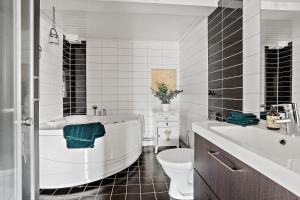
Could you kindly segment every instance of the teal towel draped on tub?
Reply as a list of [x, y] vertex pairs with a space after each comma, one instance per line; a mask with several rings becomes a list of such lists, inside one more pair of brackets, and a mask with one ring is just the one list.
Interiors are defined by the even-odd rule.
[[105, 130], [104, 126], [100, 123], [92, 123], [88, 124], [84, 124], [68, 125], [63, 128], [64, 136], [67, 142], [67, 148], [72, 148], [70, 149], [79, 148], [92, 148], [94, 147], [95, 139], [104, 136], [105, 132]]

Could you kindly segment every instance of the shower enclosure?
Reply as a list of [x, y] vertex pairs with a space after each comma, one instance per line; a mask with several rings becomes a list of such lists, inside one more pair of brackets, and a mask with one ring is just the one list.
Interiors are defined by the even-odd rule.
[[37, 12], [33, 12], [39, 7], [39, 1], [31, 0], [0, 0], [0, 98], [0, 200], [32, 200], [38, 198], [38, 182], [37, 178], [38, 169], [36, 159], [37, 155], [35, 149], [38, 149], [38, 138], [35, 137], [37, 128], [34, 124], [39, 124], [34, 122], [35, 118], [34, 113], [38, 113], [35, 109], [38, 99], [34, 97], [39, 93], [34, 91], [34, 88], [38, 86], [38, 62], [36, 58], [36, 49], [38, 38], [34, 31], [39, 27], [34, 26]]

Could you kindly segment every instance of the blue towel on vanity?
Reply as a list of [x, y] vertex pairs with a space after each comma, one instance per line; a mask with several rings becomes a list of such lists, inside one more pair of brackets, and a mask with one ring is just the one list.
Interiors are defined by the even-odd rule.
[[227, 123], [235, 124], [237, 125], [244, 126], [257, 125], [260, 120], [254, 114], [250, 113], [234, 112], [230, 112], [227, 118]]
[[105, 130], [104, 126], [100, 123], [92, 123], [88, 124], [84, 124], [68, 125], [63, 128], [64, 134], [64, 138], [66, 139], [67, 143], [67, 148], [72, 148], [70, 149], [79, 148], [92, 148], [94, 147], [95, 139], [104, 136], [105, 132]]

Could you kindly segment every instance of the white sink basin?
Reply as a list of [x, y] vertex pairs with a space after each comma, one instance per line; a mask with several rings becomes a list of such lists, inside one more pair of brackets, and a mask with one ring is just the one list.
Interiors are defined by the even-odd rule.
[[261, 155], [275, 162], [296, 172], [300, 174], [300, 137], [289, 136], [280, 134], [273, 131], [264, 130], [256, 127], [225, 126], [221, 127], [210, 127], [211, 130], [222, 136], [243, 147], [251, 151]]
[[244, 127], [206, 120], [201, 122], [195, 122], [192, 127], [193, 131], [202, 137], [219, 147], [225, 151], [272, 180], [300, 197], [300, 137], [284, 135], [275, 131], [269, 131], [269, 130], [256, 127]]

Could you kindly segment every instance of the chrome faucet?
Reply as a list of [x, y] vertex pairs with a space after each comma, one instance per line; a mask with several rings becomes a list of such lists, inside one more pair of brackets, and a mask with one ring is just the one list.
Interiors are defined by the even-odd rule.
[[102, 109], [102, 113], [104, 117], [105, 116], [107, 115], [107, 109]]
[[98, 113], [99, 116], [106, 116], [107, 114], [107, 109], [101, 109]]
[[284, 109], [285, 115], [285, 119], [275, 120], [276, 123], [282, 124], [286, 124], [286, 133], [289, 135], [299, 135], [300, 133], [300, 128], [299, 115], [297, 105], [296, 103], [293, 103], [289, 104], [282, 104], [272, 105], [272, 107], [281, 107]]

